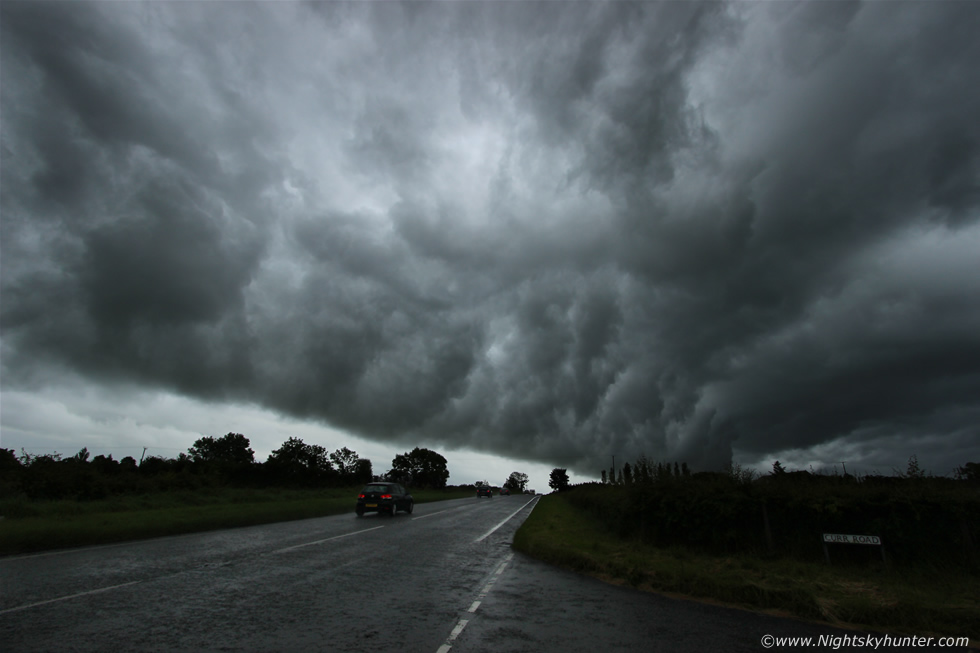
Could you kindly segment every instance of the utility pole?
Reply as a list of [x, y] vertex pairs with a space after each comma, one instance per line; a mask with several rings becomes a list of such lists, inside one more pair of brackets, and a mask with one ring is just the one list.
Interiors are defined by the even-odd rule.
[[147, 449], [148, 448], [144, 446], [143, 448], [143, 452], [141, 456], [140, 465], [141, 467], [144, 457], [145, 457], [145, 453]]
[[842, 463], [843, 472], [845, 476], [847, 475], [845, 463], [845, 461], [840, 461], [841, 465]]

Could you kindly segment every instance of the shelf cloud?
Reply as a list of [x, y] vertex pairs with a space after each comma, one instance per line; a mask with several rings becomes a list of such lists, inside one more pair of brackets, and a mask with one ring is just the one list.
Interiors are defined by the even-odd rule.
[[913, 454], [931, 455], [938, 474], [980, 456], [980, 44], [980, 7], [972, 3], [108, 3], [42, 3], [2, 2], [2, 177], [2, 375], [4, 390], [37, 390], [62, 371], [95, 384], [122, 384], [216, 403], [244, 402], [386, 443], [434, 442], [598, 474], [611, 457], [685, 461], [697, 470], [780, 459], [821, 466], [848, 459], [887, 471]]

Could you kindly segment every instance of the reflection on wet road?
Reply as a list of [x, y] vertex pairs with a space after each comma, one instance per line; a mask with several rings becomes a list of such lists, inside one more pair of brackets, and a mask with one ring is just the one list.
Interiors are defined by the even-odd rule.
[[437, 652], [458, 626], [460, 614], [467, 613], [511, 554], [509, 541], [537, 499], [517, 495], [485, 501], [467, 499], [418, 505], [413, 515], [345, 515], [110, 546], [0, 559], [3, 589], [0, 599], [0, 637], [5, 651], [70, 650], [271, 650], [400, 651]]
[[589, 651], [761, 651], [763, 637], [836, 636], [854, 632], [628, 590], [550, 567], [511, 550], [512, 536], [539, 499], [512, 495], [489, 500], [467, 499], [418, 505], [413, 515], [346, 515], [53, 553], [0, 559], [0, 640], [4, 651], [312, 651], [390, 653], [495, 653]]

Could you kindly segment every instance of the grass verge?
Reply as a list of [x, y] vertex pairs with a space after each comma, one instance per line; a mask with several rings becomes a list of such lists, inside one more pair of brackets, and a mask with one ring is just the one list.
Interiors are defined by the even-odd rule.
[[[11, 500], [0, 503], [4, 516], [0, 523], [0, 555], [22, 554], [57, 549], [101, 544], [333, 515], [353, 512], [357, 488], [320, 490], [246, 490], [226, 489], [215, 491], [176, 492], [139, 496], [127, 496], [99, 501], [83, 502], [69, 501], [35, 502]], [[469, 497], [470, 491], [437, 491], [413, 491], [413, 499], [418, 503]]]
[[622, 540], [610, 534], [596, 521], [574, 509], [560, 494], [543, 497], [515, 535], [513, 547], [538, 559], [614, 583], [629, 585], [641, 590], [678, 594], [845, 627], [860, 627], [914, 635], [969, 636], [974, 647], [980, 639], [980, 577], [974, 572], [931, 568], [897, 569], [885, 566], [829, 566], [821, 563], [782, 559], [767, 559], [751, 556], [712, 556], [679, 549], [662, 549], [634, 541]]

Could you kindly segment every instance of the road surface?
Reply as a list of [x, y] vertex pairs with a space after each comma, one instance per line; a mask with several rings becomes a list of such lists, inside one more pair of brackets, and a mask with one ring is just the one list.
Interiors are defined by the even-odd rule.
[[511, 551], [513, 533], [530, 512], [538, 498], [511, 496], [421, 504], [412, 515], [344, 515], [92, 548], [0, 559], [0, 647], [5, 653], [47, 651], [301, 651], [423, 653], [614, 651], [763, 651], [762, 636], [838, 636], [856, 633], [618, 588], [553, 568]]

